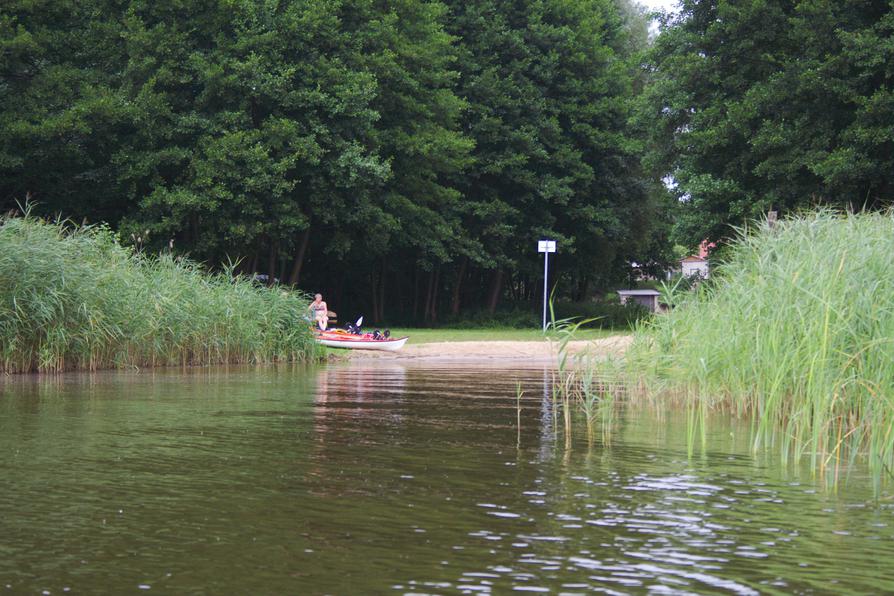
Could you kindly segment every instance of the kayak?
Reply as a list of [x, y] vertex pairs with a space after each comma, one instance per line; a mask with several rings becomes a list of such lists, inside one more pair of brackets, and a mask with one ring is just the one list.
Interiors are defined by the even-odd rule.
[[358, 335], [349, 333], [342, 330], [335, 330], [331, 331], [322, 331], [317, 333], [315, 337], [317, 343], [325, 346], [334, 348], [355, 349], [389, 351], [396, 351], [402, 348], [407, 341], [409, 337], [395, 338], [374, 338], [373, 334], [367, 333]]

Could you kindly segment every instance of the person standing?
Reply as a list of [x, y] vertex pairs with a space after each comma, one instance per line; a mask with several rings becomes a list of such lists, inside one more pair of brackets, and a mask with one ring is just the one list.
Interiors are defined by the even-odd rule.
[[321, 330], [325, 331], [328, 326], [328, 307], [325, 301], [323, 301], [321, 294], [317, 293], [314, 298], [314, 300], [308, 307], [312, 312], [314, 316], [314, 320]]

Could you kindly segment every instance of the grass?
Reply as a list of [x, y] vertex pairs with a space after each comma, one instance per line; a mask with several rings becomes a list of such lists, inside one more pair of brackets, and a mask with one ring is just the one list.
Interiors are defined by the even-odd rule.
[[46, 222], [27, 214], [22, 217], [0, 217], [0, 373], [57, 372], [82, 369], [304, 360], [318, 355], [308, 325], [302, 323], [308, 301], [302, 294], [275, 288], [259, 287], [245, 279], [205, 272], [194, 262], [167, 254], [148, 256], [122, 245], [107, 227], [76, 227], [63, 222]]
[[894, 220], [890, 213], [845, 215], [825, 211], [745, 232], [730, 250], [727, 262], [712, 272], [712, 280], [691, 293], [670, 297], [675, 309], [642, 325], [626, 358], [625, 371], [646, 389], [641, 393], [655, 400], [683, 402], [691, 413], [691, 442], [697, 442], [713, 411], [726, 411], [753, 420], [755, 451], [772, 444], [779, 447], [784, 459], [810, 458], [819, 474], [836, 479], [854, 457], [866, 457], [877, 483], [894, 469], [894, 258]]
[[[441, 342], [481, 341], [544, 341], [546, 337], [540, 329], [489, 328], [479, 329], [455, 329], [401, 328], [396, 328], [390, 330], [394, 337], [410, 336], [412, 344], [419, 344]], [[627, 331], [607, 330], [601, 329], [578, 329], [575, 334], [575, 340], [590, 340], [631, 333]], [[550, 332], [551, 337], [556, 338], [555, 332]]]

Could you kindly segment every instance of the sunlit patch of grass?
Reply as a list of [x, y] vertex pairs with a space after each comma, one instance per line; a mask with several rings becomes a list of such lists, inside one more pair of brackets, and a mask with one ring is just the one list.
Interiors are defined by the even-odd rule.
[[[424, 328], [391, 328], [391, 334], [396, 337], [410, 336], [410, 342], [414, 344], [444, 342], [479, 341], [547, 341], [558, 337], [554, 329], [550, 329], [545, 335], [541, 329], [489, 328], [476, 329]], [[600, 339], [617, 335], [630, 335], [628, 330], [580, 329], [575, 334], [575, 340], [591, 340]]]
[[167, 254], [148, 256], [121, 245], [108, 227], [80, 227], [61, 222], [47, 222], [27, 215], [0, 219], [0, 372], [55, 372], [79, 369], [305, 360], [317, 354], [309, 326], [303, 322], [308, 300], [302, 294], [277, 288], [260, 287], [243, 278], [233, 278], [229, 272], [209, 274], [194, 262]]

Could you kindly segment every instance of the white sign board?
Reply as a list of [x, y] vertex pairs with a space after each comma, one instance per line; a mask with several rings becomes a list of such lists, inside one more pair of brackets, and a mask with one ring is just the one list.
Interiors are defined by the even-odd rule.
[[539, 240], [538, 243], [538, 252], [543, 253], [552, 253], [556, 252], [556, 240]]

